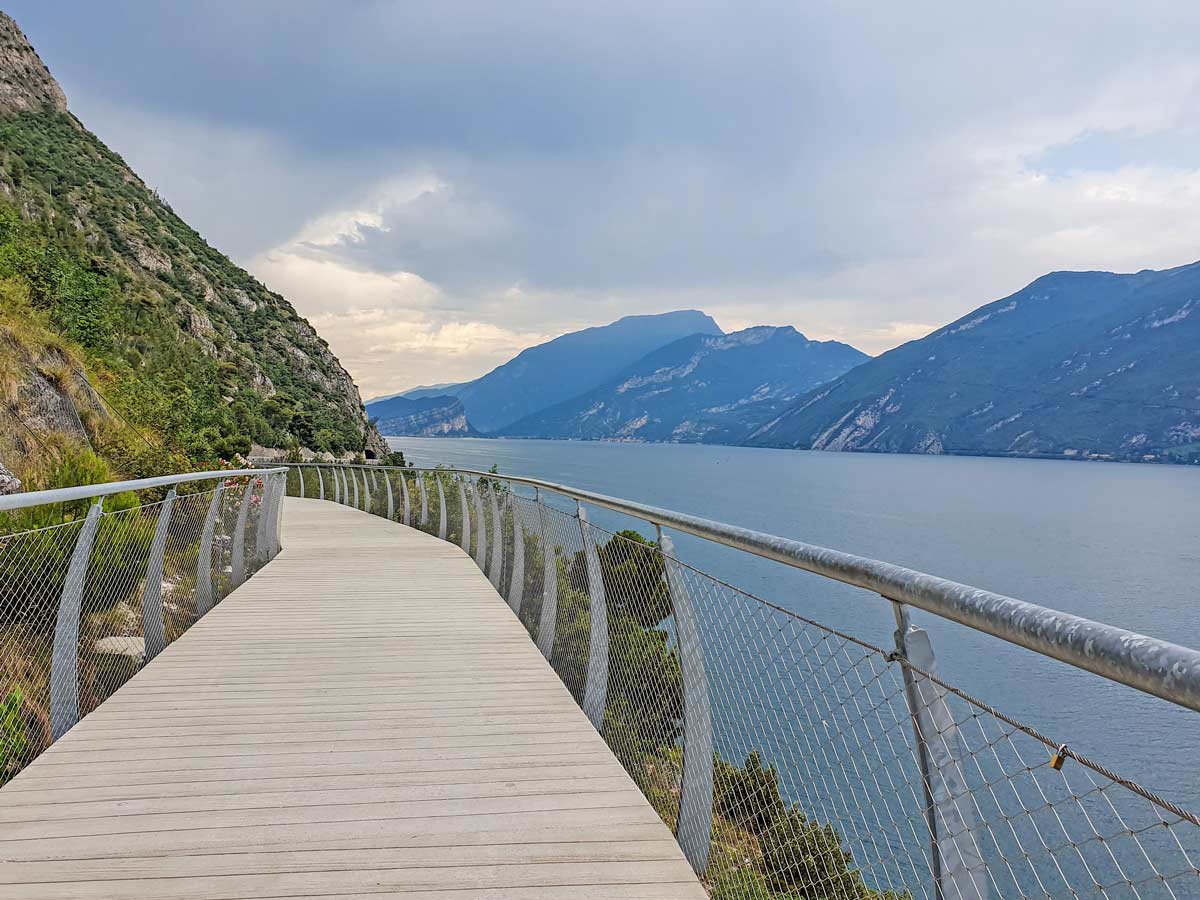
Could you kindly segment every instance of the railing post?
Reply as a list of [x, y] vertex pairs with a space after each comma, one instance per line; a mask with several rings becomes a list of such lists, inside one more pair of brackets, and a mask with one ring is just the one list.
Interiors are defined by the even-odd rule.
[[487, 560], [487, 543], [486, 526], [484, 518], [482, 500], [482, 486], [478, 481], [472, 485], [476, 523], [475, 559], [481, 571], [483, 571]]
[[492, 537], [491, 556], [488, 569], [488, 577], [494, 588], [499, 592], [501, 587], [503, 560], [503, 531], [500, 513], [497, 487], [499, 483], [493, 483], [489, 492], [491, 511], [493, 536]]
[[269, 543], [271, 498], [273, 486], [271, 482], [271, 478], [268, 476], [263, 478], [263, 483], [258, 512], [255, 535], [255, 571], [270, 559]]
[[317, 473], [318, 471], [319, 487], [319, 499], [323, 501], [325, 498], [325, 486], [324, 482], [323, 471], [320, 466], [315, 466]]
[[411, 508], [409, 491], [407, 485], [407, 481], [406, 472], [402, 469], [400, 472], [400, 479], [402, 496], [403, 516], [403, 521], [406, 526], [411, 526]]
[[97, 500], [89, 509], [76, 541], [65, 579], [58, 607], [52, 653], [50, 684], [51, 730], [52, 740], [57, 740], [78, 722], [79, 715], [78, 684], [78, 650], [80, 618], [88, 564], [102, 510], [102, 500]]
[[233, 538], [231, 561], [233, 588], [240, 587], [245, 581], [247, 576], [245, 554], [245, 536], [246, 526], [255, 488], [255, 479], [251, 478], [247, 482], [239, 508]]
[[543, 552], [543, 577], [542, 600], [537, 637], [537, 648], [548, 661], [552, 656], [556, 629], [557, 609], [557, 560], [556, 545], [551, 539], [546, 523], [545, 507], [540, 497], [540, 490], [535, 488], [535, 501], [538, 505], [539, 519]]
[[372, 487], [366, 470], [360, 470], [363, 484], [363, 510], [369, 514], [372, 510]]
[[702, 875], [706, 869], [710, 849], [713, 819], [714, 753], [708, 679], [706, 674], [704, 650], [695, 611], [674, 556], [673, 542], [657, 525], [658, 541], [664, 566], [664, 573], [674, 615], [683, 686], [684, 722], [683, 726], [684, 742], [679, 814], [676, 829], [677, 841], [697, 875]]
[[[217, 484], [210, 502], [203, 527], [197, 563], [195, 598], [195, 613], [198, 618], [208, 612], [213, 604], [211, 557], [215, 525], [225, 487], [223, 480]], [[266, 505], [260, 508], [260, 517], [265, 511]], [[260, 537], [265, 534], [260, 529]]]
[[961, 744], [957, 724], [945, 701], [946, 691], [911, 667], [936, 675], [936, 662], [927, 631], [911, 623], [907, 606], [892, 600], [897, 626], [894, 638], [915, 739], [917, 760], [924, 792], [926, 821], [930, 839], [931, 870], [935, 900], [988, 900], [986, 866], [974, 834], [978, 829], [970, 803], [959, 804], [957, 800], [970, 795], [955, 749]]
[[470, 553], [470, 516], [466, 496], [466, 491], [464, 485], [464, 477], [460, 475], [456, 476], [460, 503], [460, 545], [465, 552]]
[[149, 552], [142, 601], [143, 641], [144, 646], [143, 665], [151, 660], [166, 647], [164, 614], [162, 602], [162, 588], [165, 551], [173, 505], [177, 495], [175, 488], [171, 488], [160, 506], [159, 513]]
[[299, 495], [302, 499], [306, 497], [304, 479], [304, 471], [303, 467], [296, 466], [295, 468], [297, 472], [299, 483]]
[[333, 483], [334, 497], [334, 502], [340, 504], [342, 501], [342, 494], [340, 480], [338, 476], [338, 470], [336, 466], [331, 466], [331, 478]]
[[360, 506], [359, 484], [357, 476], [353, 470], [349, 474], [350, 480], [353, 484], [353, 499], [352, 506], [357, 510]]
[[387, 519], [394, 522], [394, 505], [393, 488], [390, 479], [390, 473], [384, 470], [383, 475], [384, 485], [387, 496]]
[[286, 485], [282, 482], [277, 494], [272, 512], [272, 529], [271, 560], [279, 553], [282, 548], [281, 539], [281, 523], [283, 503], [286, 495]]
[[916, 755], [922, 786], [925, 806], [924, 811], [929, 839], [931, 871], [935, 900], [944, 900], [940, 853], [938, 842], [938, 829], [930, 776], [929, 755], [920, 715], [920, 705], [912, 673], [907, 664], [907, 640], [911, 624], [907, 608], [904, 604], [892, 601], [897, 627], [894, 640], [901, 670], [906, 701], [910, 714], [914, 736]]
[[590, 625], [589, 650], [583, 705], [583, 710], [597, 731], [602, 731], [608, 685], [609, 665], [609, 640], [606, 598], [598, 555], [585, 510], [582, 504], [577, 502], [578, 517], [587, 569]]
[[428, 520], [428, 500], [425, 479], [425, 474], [423, 470], [418, 470], [417, 475], [417, 483], [421, 501], [420, 518], [420, 526], [423, 528], [427, 526]]
[[447, 535], [447, 511], [441, 473], [435, 473], [437, 488], [439, 507], [439, 539], [446, 540]]
[[518, 505], [515, 501], [511, 489], [508, 495], [509, 501], [509, 510], [511, 514], [513, 525], [513, 563], [508, 596], [508, 604], [519, 617], [523, 599], [524, 575], [524, 542], [523, 529], [521, 524]]

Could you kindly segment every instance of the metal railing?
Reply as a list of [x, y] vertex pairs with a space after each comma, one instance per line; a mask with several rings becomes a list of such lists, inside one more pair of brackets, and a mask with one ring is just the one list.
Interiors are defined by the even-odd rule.
[[[461, 469], [292, 463], [287, 480], [288, 494], [344, 503], [450, 540], [472, 555], [676, 837], [713, 897], [722, 900], [898, 900], [905, 897], [951, 900], [1021, 897], [1183, 898], [1200, 896], [1200, 822], [1196, 815], [955, 686], [939, 673], [928, 634], [909, 620], [911, 606], [1194, 710], [1200, 709], [1200, 653], [1188, 648], [880, 562], [541, 480]], [[897, 622], [892, 647], [879, 646], [772, 604], [678, 560], [667, 527], [882, 595]], [[653, 527], [653, 540], [637, 530], [608, 531], [589, 520], [586, 503], [622, 514]]]
[[0, 496], [0, 786], [107, 697], [279, 551], [279, 519], [287, 469], [204, 472]]

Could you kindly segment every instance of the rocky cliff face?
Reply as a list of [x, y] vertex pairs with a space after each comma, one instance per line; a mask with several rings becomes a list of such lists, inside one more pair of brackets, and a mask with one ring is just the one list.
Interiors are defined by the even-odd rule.
[[9, 113], [47, 110], [64, 113], [68, 110], [66, 96], [15, 22], [8, 16], [0, 11], [0, 111]]
[[367, 409], [382, 433], [391, 436], [460, 437], [475, 435], [476, 431], [469, 422], [464, 406], [458, 398], [446, 394], [416, 398], [396, 397], [368, 404]]
[[[298, 446], [340, 454], [360, 452], [377, 457], [388, 449], [369, 421], [355, 385], [322, 338], [289, 304], [204, 241], [115, 154], [68, 113], [65, 95], [12, 19], [0, 14], [0, 252], [0, 334], [38, 358], [27, 323], [49, 331], [90, 375], [90, 380], [124, 419], [197, 461], [248, 451], [251, 442], [273, 447]], [[5, 365], [10, 381], [30, 381], [29, 357], [11, 354]], [[31, 409], [9, 398], [8, 414], [29, 418]]]

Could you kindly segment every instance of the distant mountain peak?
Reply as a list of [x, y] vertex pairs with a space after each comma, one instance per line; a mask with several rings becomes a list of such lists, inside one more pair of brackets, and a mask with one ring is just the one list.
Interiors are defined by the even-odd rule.
[[63, 91], [15, 21], [0, 11], [0, 113], [16, 113], [49, 109], [59, 112], [67, 112], [67, 99]]

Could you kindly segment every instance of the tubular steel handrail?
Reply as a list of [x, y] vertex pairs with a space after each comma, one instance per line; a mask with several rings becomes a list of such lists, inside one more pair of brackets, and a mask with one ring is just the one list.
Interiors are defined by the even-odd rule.
[[[670, 528], [876, 593], [889, 600], [902, 603], [1200, 712], [1200, 651], [1167, 641], [889, 563], [641, 503], [539, 479], [467, 469], [409, 466], [400, 468], [413, 472], [438, 472], [495, 479], [540, 489], [635, 517], [656, 526]], [[342, 468], [386, 468], [332, 464]]]
[[[0, 785], [50, 744], [71, 729], [79, 719], [249, 576], [247, 546], [253, 542], [255, 571], [280, 551], [278, 516], [286, 487], [287, 467], [216, 470], [0, 496], [0, 647], [5, 665], [0, 670], [0, 700], [8, 704], [8, 720], [0, 730]], [[105, 509], [105, 497], [168, 488], [161, 500], [154, 495]], [[22, 734], [13, 723], [45, 718], [49, 727]], [[85, 516], [70, 517], [59, 505], [90, 500]], [[213, 489], [179, 494], [178, 485], [215, 481]], [[255, 500], [258, 507], [252, 530], [248, 525]]]

